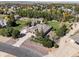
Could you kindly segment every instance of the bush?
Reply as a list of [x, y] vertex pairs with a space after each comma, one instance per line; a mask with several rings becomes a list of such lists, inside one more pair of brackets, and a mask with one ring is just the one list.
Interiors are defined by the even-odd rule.
[[7, 27], [16, 26], [16, 22], [13, 20], [9, 20], [7, 23]]
[[33, 23], [29, 20], [28, 22], [27, 20], [27, 24], [30, 28], [31, 27], [31, 23]]
[[58, 48], [60, 46], [55, 43], [54, 46], [56, 48]]
[[60, 37], [65, 35], [67, 32], [67, 28], [64, 24], [60, 29], [56, 30], [56, 34]]
[[51, 41], [43, 41], [42, 44], [43, 42], [43, 46], [50, 48], [53, 47], [53, 42]]
[[6, 28], [6, 36], [10, 37], [13, 30], [13, 28], [9, 27], [10, 28]]
[[5, 29], [3, 28], [4, 29], [0, 29], [0, 35], [5, 36]]
[[18, 30], [16, 30], [10, 27], [6, 28], [0, 29], [0, 35], [10, 37], [12, 36], [14, 38], [18, 38], [18, 36], [20, 33], [20, 31]]
[[44, 38], [40, 36], [32, 40], [39, 43], [40, 43], [45, 47], [52, 48], [53, 47], [55, 42], [51, 40], [48, 38]]
[[1, 35], [5, 36], [10, 37], [13, 30], [13, 28], [4, 28], [0, 30], [0, 35]]
[[18, 30], [13, 30], [12, 35], [13, 38], [18, 38], [20, 34], [20, 31]]

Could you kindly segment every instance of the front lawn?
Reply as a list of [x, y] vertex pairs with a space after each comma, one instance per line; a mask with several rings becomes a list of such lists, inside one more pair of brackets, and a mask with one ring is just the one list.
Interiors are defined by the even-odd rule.
[[51, 30], [55, 31], [56, 35], [59, 37], [64, 36], [67, 32], [68, 28], [66, 27], [70, 24], [67, 22], [65, 22], [61, 23], [55, 20], [51, 20], [53, 21], [48, 21], [48, 25], [54, 28]]
[[52, 29], [58, 30], [60, 27], [60, 22], [59, 22], [55, 20], [51, 20], [53, 21], [48, 21], [48, 25], [52, 27], [54, 28]]

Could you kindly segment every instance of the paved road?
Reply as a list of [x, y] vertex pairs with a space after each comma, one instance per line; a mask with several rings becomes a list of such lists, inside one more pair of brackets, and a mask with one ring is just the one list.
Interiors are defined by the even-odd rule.
[[41, 57], [42, 55], [43, 54], [39, 53], [38, 52], [28, 48], [16, 47], [12, 46], [8, 44], [2, 43], [0, 41], [0, 51], [8, 53], [14, 55], [18, 57]]

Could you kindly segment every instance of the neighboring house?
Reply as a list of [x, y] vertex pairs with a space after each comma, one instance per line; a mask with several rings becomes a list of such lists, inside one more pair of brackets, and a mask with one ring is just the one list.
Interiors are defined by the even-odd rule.
[[14, 15], [15, 20], [17, 20], [21, 17], [19, 15]]
[[14, 14], [16, 12], [14, 11], [7, 11], [7, 14]]
[[9, 8], [7, 12], [7, 14], [15, 14], [16, 12], [13, 8]]
[[67, 9], [62, 9], [66, 12], [72, 12], [72, 10], [70, 9], [65, 8]]
[[32, 22], [31, 26], [32, 25], [33, 27], [36, 22], [38, 24], [39, 21], [39, 25], [41, 23], [43, 23], [43, 18], [30, 18], [26, 17], [22, 17], [18, 20], [31, 20]]
[[77, 33], [69, 38], [73, 39], [71, 40], [74, 42], [79, 45], [79, 33]]
[[4, 19], [0, 19], [0, 26], [3, 27], [7, 25], [5, 20]]
[[32, 21], [32, 25], [34, 25], [34, 23], [38, 23], [38, 22], [40, 23], [38, 24], [43, 23], [43, 18], [33, 18], [31, 19]]
[[63, 6], [58, 8], [60, 11], [60, 9], [64, 11], [65, 12], [69, 12], [69, 13], [74, 11], [72, 9], [64, 8]]
[[75, 17], [79, 17], [79, 14], [76, 14]]
[[29, 20], [31, 18], [24, 17], [22, 17], [18, 20]]
[[70, 35], [71, 40], [70, 41], [79, 45], [79, 23], [76, 23], [72, 25], [72, 31], [74, 28], [74, 32], [76, 29], [76, 32], [71, 33], [71, 37]]

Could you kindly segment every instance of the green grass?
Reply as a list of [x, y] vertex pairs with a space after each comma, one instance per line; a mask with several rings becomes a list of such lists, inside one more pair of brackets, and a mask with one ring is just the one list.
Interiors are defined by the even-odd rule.
[[16, 21], [16, 24], [18, 24], [18, 26], [14, 27], [15, 29], [20, 30], [24, 27], [27, 26], [28, 21], [26, 20], [20, 20]]
[[28, 20], [19, 20], [17, 21], [16, 22], [16, 23], [22, 25], [26, 25], [27, 21]]
[[24, 27], [22, 25], [20, 25], [12, 28], [19, 30], [20, 30]]
[[69, 23], [68, 21], [64, 23], [67, 27], [71, 25], [73, 23]]
[[[67, 32], [69, 32], [68, 28], [70, 27], [68, 26], [72, 23], [67, 22], [63, 22], [63, 24], [62, 23], [55, 20], [51, 21], [48, 21], [48, 25], [53, 27], [53, 29], [51, 30], [55, 31], [56, 35], [60, 37], [62, 36], [63, 30], [62, 32], [63, 29], [61, 25], [63, 25], [64, 24], [66, 26], [67, 30]], [[62, 29], [61, 30], [61, 28], [62, 28]]]
[[60, 27], [60, 22], [59, 22], [55, 20], [51, 21], [48, 21], [48, 25], [54, 27], [52, 28], [58, 30]]
[[39, 36], [33, 40], [32, 41], [42, 44], [44, 47], [48, 47], [49, 48], [53, 47], [54, 43], [53, 41], [48, 38], [44, 38], [40, 36], [39, 38]]

